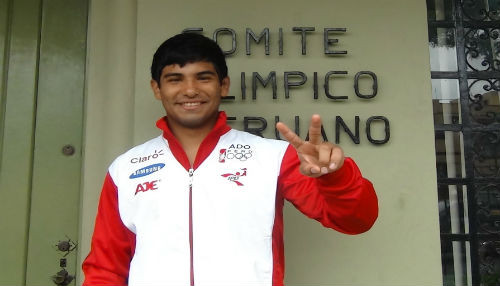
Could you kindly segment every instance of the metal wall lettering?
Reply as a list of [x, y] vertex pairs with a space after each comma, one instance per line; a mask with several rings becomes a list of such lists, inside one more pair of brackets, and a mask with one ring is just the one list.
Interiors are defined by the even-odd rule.
[[346, 32], [346, 28], [324, 28], [324, 53], [328, 55], [342, 55], [347, 54], [347, 51], [343, 50], [342, 51], [338, 51], [330, 50], [330, 46], [339, 42], [339, 40], [337, 39], [333, 39], [329, 38], [329, 34], [332, 33], [344, 33]]
[[[364, 100], [370, 100], [377, 96], [378, 92], [378, 80], [376, 74], [371, 71], [360, 71], [355, 74], [353, 81], [353, 94]], [[277, 90], [277, 78], [276, 71], [270, 71], [265, 80], [259, 72], [252, 72], [252, 80], [251, 84], [252, 90], [252, 99], [256, 101], [257, 97], [258, 81], [265, 89], [271, 81], [273, 99], [278, 99]], [[290, 88], [294, 88], [302, 86], [307, 82], [308, 78], [304, 72], [298, 71], [283, 71], [283, 78], [284, 96], [286, 99], [290, 98]], [[350, 97], [346, 95], [335, 95], [330, 85], [334, 78], [340, 79], [344, 79], [348, 72], [346, 71], [329, 71], [325, 74], [323, 87], [326, 97], [335, 101], [338, 100], [346, 100]], [[312, 96], [316, 101], [319, 97], [319, 92], [318, 73], [313, 71], [313, 84], [312, 86], [313, 92]], [[247, 86], [246, 81], [246, 73], [241, 71], [240, 76], [241, 99], [246, 100], [246, 90]], [[372, 84], [367, 87], [365, 82], [364, 94], [361, 92], [360, 81], [370, 80]], [[236, 100], [235, 96], [229, 96], [223, 99], [226, 100]]]
[[281, 28], [279, 28], [279, 55], [283, 55], [283, 29]]
[[223, 53], [226, 55], [230, 55], [234, 53], [235, 53], [237, 47], [236, 34], [235, 30], [234, 30], [230, 28], [219, 28], [215, 30], [213, 34], [213, 40], [218, 43], [219, 43], [219, 34], [230, 34], [232, 41], [232, 45], [230, 50], [223, 50]]
[[295, 32], [301, 32], [301, 41], [302, 51], [301, 49], [302, 55], [306, 55], [307, 51], [306, 50], [306, 33], [309, 32], [315, 31], [315, 28], [313, 27], [294, 27], [291, 29]]
[[[332, 34], [342, 34], [346, 32], [347, 28], [336, 28], [328, 27], [323, 29], [323, 51], [325, 55], [332, 56], [341, 56], [349, 53], [345, 50], [337, 50], [332, 47], [339, 43], [339, 38], [331, 38]], [[270, 56], [270, 38], [273, 33], [268, 27], [264, 28], [258, 36], [254, 32], [251, 28], [247, 27], [245, 30], [245, 39], [246, 55], [251, 55], [251, 50], [250, 46], [252, 41], [259, 44], [263, 37], [265, 41], [265, 54]], [[226, 27], [222, 27], [215, 29], [212, 35], [213, 40], [219, 43], [219, 36], [226, 35], [231, 35], [232, 45], [230, 50], [223, 50], [225, 54], [229, 56], [235, 54], [237, 46], [237, 37], [236, 32], [234, 29]], [[295, 33], [300, 33], [301, 49], [301, 55], [307, 55], [307, 34], [317, 31], [315, 27], [292, 27], [291, 31]], [[279, 27], [277, 32], [278, 36], [278, 52], [281, 57], [284, 53], [283, 49], [284, 43], [284, 35], [283, 28]], [[200, 27], [192, 27], [190, 28], [186, 28], [182, 30], [183, 33], [192, 32], [199, 33], [203, 33], [204, 29]]]
[[[262, 131], [263, 132], [267, 127], [267, 122], [264, 118], [260, 117], [255, 117], [245, 116], [244, 119], [244, 131], [263, 137]], [[250, 127], [250, 125], [254, 125], [256, 124], [260, 124], [260, 126], [254, 127]]]
[[262, 32], [261, 32], [259, 36], [256, 36], [254, 32], [250, 28], [246, 28], [246, 53], [247, 55], [251, 55], [250, 42], [250, 38], [252, 38], [258, 45], [261, 41], [263, 37], [265, 40], [265, 54], [268, 55], [270, 54], [269, 49], [269, 28], [264, 28]]
[[[246, 77], [245, 72], [241, 72], [240, 80], [241, 80], [240, 86], [241, 90], [241, 97], [244, 101], [246, 98]], [[234, 95], [232, 98], [233, 99], [235, 99]]]
[[[388, 142], [390, 138], [390, 125], [389, 121], [386, 117], [382, 116], [371, 116], [366, 122], [366, 129], [367, 139], [373, 144], [384, 144]], [[371, 133], [372, 127], [372, 123], [379, 121], [380, 121], [384, 123], [384, 130], [385, 134], [383, 139], [374, 139], [372, 136], [372, 131]]]
[[[345, 143], [341, 141], [341, 133], [345, 133], [352, 142], [357, 145], [361, 143], [361, 127], [364, 126], [365, 138], [367, 141], [374, 145], [380, 145], [388, 143], [391, 136], [389, 120], [383, 116], [372, 116], [367, 118], [364, 125], [361, 125], [361, 118], [357, 114], [353, 119], [354, 123], [347, 123], [341, 116], [337, 116], [333, 119], [334, 127], [331, 129], [326, 129], [322, 126], [321, 131], [323, 140], [328, 141], [328, 134], [332, 134], [335, 138], [335, 144]], [[250, 133], [263, 137], [263, 133], [269, 125], [266, 118], [258, 116], [242, 116], [243, 130]], [[300, 131], [300, 117], [296, 115], [293, 117], [294, 131], [298, 136], [308, 140], [308, 134], [302, 135]], [[282, 118], [278, 115], [274, 115], [274, 124], [270, 125], [274, 130], [275, 139], [281, 140], [282, 139], [279, 132], [275, 127], [276, 123], [282, 120], [286, 122], [288, 118]], [[226, 119], [229, 121], [237, 121], [239, 117], [230, 116]], [[323, 122], [327, 122], [328, 118], [322, 118]], [[308, 117], [307, 122], [311, 119]]]
[[257, 81], [261, 83], [263, 87], [267, 87], [268, 83], [271, 82], [272, 86], [273, 99], [277, 99], [277, 88], [276, 77], [276, 73], [275, 71], [271, 71], [268, 76], [265, 80], [261, 77], [259, 73], [255, 72], [252, 73], [252, 99], [256, 101], [257, 87]]
[[330, 77], [333, 75], [347, 75], [348, 72], [346, 71], [330, 71], [325, 74], [324, 82], [324, 86], [325, 94], [328, 98], [336, 100], [348, 99], [348, 97], [346, 96], [335, 96], [330, 93], [330, 86], [329, 88]]
[[[324, 95], [331, 103], [349, 100], [349, 96], [345, 94], [338, 94], [334, 89], [344, 90], [351, 87], [351, 94], [363, 101], [372, 99], [378, 95], [378, 80], [376, 74], [371, 71], [360, 71], [355, 74], [354, 78], [348, 79], [348, 70], [332, 70], [325, 73], [323, 85]], [[277, 75], [276, 71], [272, 70], [264, 77], [262, 72], [252, 72], [251, 79], [251, 92], [253, 101], [258, 100], [257, 95], [258, 89], [264, 89], [271, 85], [273, 100], [278, 100], [278, 80], [282, 80], [283, 96], [285, 100], [290, 99], [290, 89], [306, 86], [308, 77], [304, 72], [295, 70], [289, 71], [283, 71], [283, 77]], [[371, 116], [366, 120], [365, 129], [367, 141], [374, 145], [386, 144], [390, 138], [390, 127], [389, 120], [383, 116]], [[245, 50], [247, 56], [252, 56], [252, 45], [259, 44], [264, 40], [264, 47], [265, 55], [270, 55], [271, 43], [271, 37], [276, 36], [276, 31], [272, 31], [267, 27], [263, 28], [258, 35], [251, 28], [247, 27], [244, 32]], [[348, 51], [337, 48], [339, 41], [336, 35], [346, 33], [347, 28], [337, 28], [327, 27], [322, 29], [322, 52], [327, 56], [339, 56], [346, 55]], [[215, 28], [212, 34], [213, 40], [221, 45], [223, 51], [227, 56], [237, 54], [238, 40], [237, 33], [234, 29], [227, 27]], [[336, 143], [339, 143], [342, 129], [354, 144], [360, 144], [360, 116], [354, 116], [354, 133], [340, 116], [336, 116], [334, 122], [336, 126], [333, 130]], [[243, 130], [261, 136], [268, 125], [265, 118], [258, 116], [243, 116]], [[315, 33], [316, 27], [295, 26], [290, 29], [294, 38], [300, 35], [301, 54], [306, 56], [308, 35]], [[240, 88], [242, 101], [247, 99], [247, 72], [240, 71]], [[320, 87], [318, 72], [313, 72], [312, 97], [315, 101], [319, 99]], [[284, 54], [283, 48], [284, 44], [284, 29], [279, 27], [277, 31], [278, 41], [278, 52], [280, 56]], [[184, 33], [204, 33], [204, 27], [191, 27], [183, 30]], [[300, 137], [299, 122], [299, 116], [295, 116], [295, 131]], [[223, 101], [236, 101], [236, 96], [226, 96]], [[322, 135], [324, 140], [328, 140], [326, 130], [322, 127]], [[275, 128], [275, 138], [280, 139], [279, 133]], [[237, 120], [236, 116], [227, 118], [231, 121]], [[279, 121], [279, 116], [275, 115], [275, 122]], [[353, 80], [353, 84], [349, 84], [348, 80]], [[314, 40], [319, 37], [309, 37]], [[231, 40], [228, 50], [229, 40]]]
[[[361, 98], [370, 99], [376, 96], [377, 95], [378, 87], [378, 82], [377, 77], [374, 72], [368, 71], [359, 71], [355, 76], [354, 83], [354, 87], [356, 95]], [[373, 82], [372, 87], [372, 93], [370, 94], [361, 94], [360, 90], [359, 89], [359, 81], [361, 76], [364, 76], [362, 75], [365, 75], [370, 76]]]
[[[307, 77], [305, 73], [298, 71], [290, 71], [288, 72], [284, 72], [284, 82], [285, 98], [289, 99], [289, 91], [290, 87], [297, 87], [302, 85], [307, 81]], [[301, 79], [298, 81], [292, 82], [290, 81], [290, 77], [298, 77]]]
[[355, 116], [355, 134], [353, 134], [351, 130], [340, 116], [336, 116], [336, 122], [335, 143], [338, 144], [340, 143], [340, 127], [342, 127], [344, 131], [348, 134], [352, 141], [356, 144], [360, 144], [359, 128], [359, 124], [360, 120], [359, 116]]

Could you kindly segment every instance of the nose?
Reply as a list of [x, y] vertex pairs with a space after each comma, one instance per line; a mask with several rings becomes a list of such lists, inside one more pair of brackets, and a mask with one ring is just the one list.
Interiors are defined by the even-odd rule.
[[187, 81], [186, 83], [185, 92], [187, 96], [192, 97], [199, 95], [199, 92], [195, 81]]

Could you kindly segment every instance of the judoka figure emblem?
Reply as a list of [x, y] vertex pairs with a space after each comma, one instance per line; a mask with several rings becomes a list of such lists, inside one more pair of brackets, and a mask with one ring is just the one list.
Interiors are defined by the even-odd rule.
[[240, 169], [244, 172], [239, 172], [239, 171], [233, 174], [234, 173], [230, 173], [222, 174], [221, 176], [228, 179], [229, 181], [233, 182], [237, 185], [239, 186], [243, 186], [243, 184], [239, 181], [240, 177], [246, 176], [247, 173], [246, 168], [242, 168]]

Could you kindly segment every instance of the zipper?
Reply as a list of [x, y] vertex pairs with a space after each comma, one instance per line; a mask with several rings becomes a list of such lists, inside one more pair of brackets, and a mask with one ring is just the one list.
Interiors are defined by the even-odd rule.
[[194, 286], [194, 276], [193, 257], [193, 229], [192, 208], [192, 186], [194, 169], [190, 168], [189, 171], [189, 233], [190, 255], [190, 286]]

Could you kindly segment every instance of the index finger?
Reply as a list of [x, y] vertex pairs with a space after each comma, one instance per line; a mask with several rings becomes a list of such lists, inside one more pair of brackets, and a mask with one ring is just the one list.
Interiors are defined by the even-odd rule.
[[321, 128], [322, 124], [320, 116], [317, 114], [313, 114], [315, 115], [312, 115], [310, 124], [309, 129], [309, 142], [316, 145], [320, 144], [322, 141]]
[[305, 142], [287, 126], [283, 123], [279, 121], [276, 125], [277, 130], [281, 133], [286, 140], [296, 149], [300, 147]]

